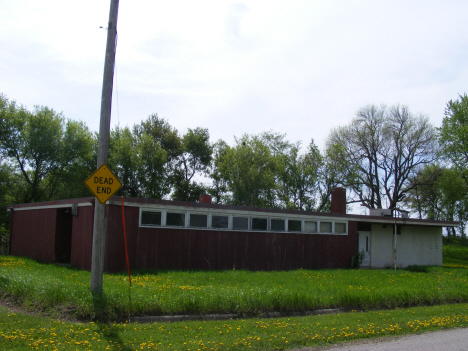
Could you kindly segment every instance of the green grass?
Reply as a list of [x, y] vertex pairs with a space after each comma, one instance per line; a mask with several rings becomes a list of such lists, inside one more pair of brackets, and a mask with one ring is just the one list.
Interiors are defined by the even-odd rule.
[[445, 244], [443, 247], [443, 262], [445, 267], [455, 267], [468, 268], [468, 240], [459, 240], [454, 243], [450, 244]]
[[241, 319], [225, 321], [199, 321], [145, 324], [125, 323], [102, 324], [98, 323], [73, 323], [46, 318], [34, 317], [8, 311], [5, 307], [0, 307], [0, 349], [5, 350], [177, 350], [279, 350], [304, 347], [320, 346], [368, 338], [385, 337], [413, 333], [418, 333], [438, 329], [468, 326], [468, 304], [452, 305], [378, 311], [372, 311], [367, 313], [355, 312], [333, 315], [270, 319]]
[[[160, 271], [132, 272], [133, 287], [129, 288], [126, 274], [105, 275], [103, 296], [93, 296], [89, 290], [90, 272], [34, 262], [28, 259], [0, 255], [0, 297], [15, 307], [35, 312], [34, 316], [16, 313], [0, 305], [0, 349], [5, 350], [218, 350], [275, 350], [320, 346], [362, 339], [421, 332], [438, 329], [468, 326], [468, 303], [446, 304], [456, 302], [468, 302], [468, 246], [444, 245], [444, 267], [411, 267], [407, 270], [398, 270], [396, 275], [392, 270], [301, 270], [286, 272], [252, 272], [240, 271], [208, 272], [204, 271], [190, 272]], [[248, 318], [223, 321], [190, 321], [170, 323], [137, 324], [124, 321], [129, 315], [142, 315], [223, 312], [234, 312], [246, 316], [255, 316], [264, 311], [304, 311], [338, 306], [346, 311], [339, 314], [271, 319]], [[79, 323], [37, 315], [37, 311], [43, 311], [54, 318], [61, 315], [79, 317], [87, 322]], [[120, 320], [121, 323], [101, 323], [96, 321]], [[359, 310], [373, 309], [365, 314]]]
[[[428, 267], [423, 269], [397, 270], [396, 274], [391, 270], [304, 270], [272, 272], [220, 271], [159, 271], [133, 272], [131, 289], [126, 274], [104, 274], [103, 295], [94, 297], [90, 292], [90, 272], [47, 264], [41, 264], [28, 259], [0, 255], [0, 296], [24, 307], [56, 314], [65, 313], [83, 320], [123, 320], [130, 316], [149, 315], [226, 313], [235, 313], [245, 316], [258, 316], [263, 312], [273, 311], [284, 312], [300, 312], [326, 308], [341, 308], [347, 310], [365, 310], [468, 302], [468, 270], [460, 263], [451, 263], [446, 267]], [[455, 252], [458, 248], [444, 248], [444, 252]], [[464, 257], [457, 251], [453, 256]], [[467, 262], [460, 258], [457, 262]]]

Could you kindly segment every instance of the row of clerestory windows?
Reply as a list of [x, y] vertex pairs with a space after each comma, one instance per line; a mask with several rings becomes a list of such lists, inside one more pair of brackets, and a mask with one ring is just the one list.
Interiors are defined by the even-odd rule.
[[303, 233], [338, 234], [343, 235], [347, 234], [347, 221], [296, 218], [279, 218], [279, 216], [254, 216], [230, 214], [208, 213], [197, 213], [178, 211], [147, 209], [140, 209], [140, 226], [145, 227], [185, 227], [197, 229], [229, 230], [244, 231], [263, 231], [280, 232]]

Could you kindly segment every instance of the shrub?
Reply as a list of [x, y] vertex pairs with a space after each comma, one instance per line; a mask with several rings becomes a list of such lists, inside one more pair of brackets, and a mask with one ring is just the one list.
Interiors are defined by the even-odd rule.
[[9, 248], [10, 236], [8, 231], [0, 227], [0, 255], [8, 255], [9, 253]]
[[365, 255], [365, 254], [364, 250], [356, 252], [352, 258], [352, 265], [351, 263], [352, 268], [358, 268], [362, 265]]
[[407, 271], [421, 273], [428, 273], [429, 271], [429, 266], [411, 265], [409, 266], [407, 266], [406, 269]]

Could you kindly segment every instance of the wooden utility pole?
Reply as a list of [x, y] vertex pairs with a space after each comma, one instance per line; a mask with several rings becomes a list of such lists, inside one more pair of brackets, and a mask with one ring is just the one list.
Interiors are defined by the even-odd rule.
[[[108, 26], [107, 33], [107, 40], [103, 80], [103, 84], [101, 102], [101, 110], [99, 136], [98, 146], [97, 165], [98, 170], [103, 164], [107, 164], [108, 156], [108, 149], [110, 130], [110, 123], [112, 99], [113, 82], [117, 32], [117, 21], [119, 0], [111, 0]], [[91, 291], [95, 293], [102, 293], [104, 263], [105, 241], [105, 204], [101, 204], [99, 201], [95, 201], [93, 236], [92, 258], [91, 269]]]

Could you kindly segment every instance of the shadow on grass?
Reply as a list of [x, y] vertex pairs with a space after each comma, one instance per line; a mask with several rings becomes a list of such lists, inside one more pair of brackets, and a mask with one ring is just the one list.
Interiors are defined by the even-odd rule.
[[[97, 293], [92, 292], [93, 308], [93, 312], [91, 316], [91, 320], [102, 323], [109, 323], [116, 320], [123, 321], [131, 317], [133, 313], [132, 298], [132, 290], [130, 285], [128, 288], [128, 309], [120, 309], [120, 313], [113, 309], [116, 307], [112, 302], [110, 304], [105, 292]], [[126, 312], [123, 311], [126, 310]]]
[[96, 326], [96, 331], [100, 336], [100, 338], [106, 340], [112, 350], [117, 346], [119, 350], [128, 351], [134, 350], [134, 348], [130, 346], [126, 345], [120, 334], [121, 332], [121, 328], [119, 325], [98, 323]]
[[[110, 322], [111, 316], [107, 297], [105, 293], [101, 292], [102, 293], [92, 293], [93, 300], [94, 314], [93, 319], [97, 321], [96, 326], [97, 327], [96, 331], [102, 339], [105, 339], [112, 348], [116, 347], [120, 350], [127, 351], [133, 350], [133, 348], [126, 345], [122, 339], [120, 334], [121, 330], [121, 326], [114, 324], [107, 324]], [[129, 300], [130, 298], [130, 290], [129, 292]]]
[[101, 322], [106, 322], [110, 319], [108, 307], [108, 300], [106, 295], [104, 292], [98, 293], [92, 292], [93, 304], [93, 314], [92, 319]]
[[409, 266], [408, 266], [404, 269], [410, 272], [421, 273], [429, 273], [429, 268], [430, 270], [431, 266], [411, 265]]

